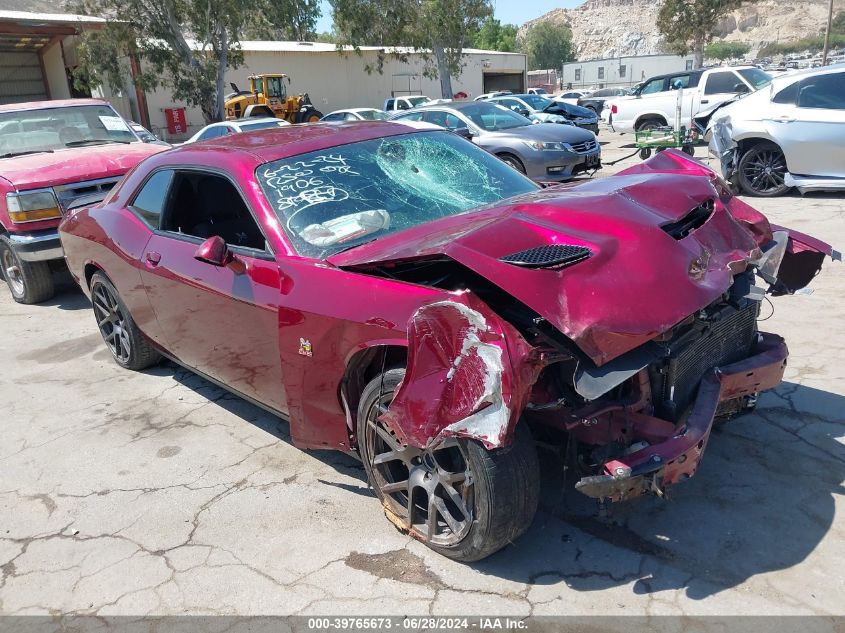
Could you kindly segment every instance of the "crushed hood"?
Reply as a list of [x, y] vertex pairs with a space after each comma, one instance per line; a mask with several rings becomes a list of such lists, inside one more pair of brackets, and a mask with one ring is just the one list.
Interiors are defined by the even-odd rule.
[[168, 148], [163, 146], [137, 142], [127, 144], [117, 143], [93, 146], [62, 149], [49, 153], [38, 153], [0, 159], [0, 176], [11, 183], [16, 190], [30, 189], [117, 176], [121, 176], [144, 159]]
[[[332, 264], [365, 272], [369, 268], [422, 258], [447, 257], [478, 273], [536, 312], [568, 337], [599, 366], [663, 333], [691, 314], [714, 301], [731, 286], [733, 275], [745, 269], [747, 262], [759, 254], [758, 247], [771, 239], [771, 230], [765, 218], [739, 200], [717, 189], [711, 172], [702, 166], [701, 172], [691, 175], [689, 169], [657, 174], [652, 168], [633, 168], [622, 175], [575, 186], [557, 187], [506, 201], [501, 205], [443, 219], [403, 231], [328, 258]], [[588, 257], [556, 269], [522, 267], [501, 260], [516, 253], [548, 244], [566, 245], [590, 249]], [[712, 211], [703, 223], [684, 236], [670, 235], [666, 227], [683, 220], [701, 205], [712, 205]]]

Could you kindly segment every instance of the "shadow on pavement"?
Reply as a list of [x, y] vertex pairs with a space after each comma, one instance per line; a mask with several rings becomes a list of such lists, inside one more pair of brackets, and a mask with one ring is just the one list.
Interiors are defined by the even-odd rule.
[[[842, 434], [845, 397], [791, 383], [783, 383], [776, 394], [767, 394], [754, 414], [740, 417], [715, 430], [696, 476], [671, 490], [667, 500], [649, 496], [610, 506], [610, 519], [599, 519], [597, 504], [574, 490], [573, 481], [563, 482], [561, 464], [544, 458], [544, 482], [541, 509], [530, 531], [513, 546], [474, 566], [480, 571], [524, 583], [549, 584], [564, 580], [572, 590], [595, 591], [632, 582], [634, 594], [686, 588], [687, 598], [702, 599], [740, 584], [752, 576], [795, 566], [809, 556], [830, 529], [834, 518], [834, 496], [845, 494], [845, 448], [836, 438]], [[803, 403], [813, 403], [808, 411]]]
[[[501, 552], [471, 566], [479, 572], [522, 583], [541, 585], [563, 582], [578, 591], [598, 591], [631, 583], [635, 594], [684, 589], [690, 599], [702, 599], [735, 586], [753, 576], [794, 566], [811, 554], [833, 524], [835, 495], [845, 494], [845, 447], [836, 439], [842, 432], [845, 397], [791, 383], [783, 383], [774, 394], [765, 394], [756, 412], [736, 419], [714, 430], [699, 471], [694, 478], [669, 490], [668, 498], [646, 497], [608, 506], [609, 517], [599, 518], [597, 503], [574, 490], [574, 475], [564, 479], [562, 463], [557, 455], [541, 452], [543, 487], [540, 510], [529, 532]], [[148, 371], [153, 374], [173, 376], [177, 381], [284, 442], [291, 443], [287, 422], [174, 364], [170, 362]], [[339, 486], [356, 495], [371, 496], [360, 461], [349, 455], [330, 451], [311, 451], [313, 456], [362, 482], [361, 486]]]

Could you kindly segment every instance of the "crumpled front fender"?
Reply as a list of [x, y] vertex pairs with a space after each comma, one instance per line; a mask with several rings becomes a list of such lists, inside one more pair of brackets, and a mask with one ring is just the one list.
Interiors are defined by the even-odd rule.
[[381, 421], [394, 431], [401, 442], [421, 448], [432, 446], [444, 437], [462, 437], [476, 439], [490, 449], [507, 445], [543, 364], [539, 352], [527, 343], [517, 330], [469, 292], [445, 300], [421, 306], [411, 317], [408, 328], [408, 357], [405, 376], [387, 412], [381, 416]]

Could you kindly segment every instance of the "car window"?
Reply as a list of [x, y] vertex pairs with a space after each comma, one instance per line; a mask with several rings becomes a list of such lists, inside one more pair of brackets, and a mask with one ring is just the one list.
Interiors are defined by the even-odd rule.
[[229, 246], [263, 250], [267, 249], [265, 239], [238, 190], [226, 177], [206, 172], [187, 170], [176, 172], [161, 225], [162, 230], [203, 239], [217, 235], [224, 239]]
[[747, 68], [738, 70], [739, 74], [745, 79], [757, 90], [771, 83], [772, 77], [767, 73], [757, 68]]
[[387, 120], [388, 116], [385, 112], [383, 112], [376, 110], [365, 110], [358, 113], [363, 119], [368, 120]]
[[396, 101], [396, 109], [401, 110], [405, 110], [410, 109], [410, 104], [409, 106], [408, 102], [403, 99], [400, 99]]
[[487, 131], [502, 131], [527, 126], [533, 124], [529, 119], [510, 110], [500, 102], [488, 103], [480, 102], [460, 109], [461, 114], [480, 128]]
[[423, 114], [422, 120], [448, 129], [454, 129], [466, 126], [458, 117], [450, 113], [443, 111], [428, 111]]
[[778, 92], [772, 99], [773, 103], [786, 104], [795, 104], [801, 83], [800, 81], [796, 81]]
[[690, 86], [690, 75], [678, 75], [678, 76], [669, 77], [668, 86], [670, 90], [675, 90], [684, 89]]
[[386, 110], [390, 110], [393, 109], [395, 103], [394, 99], [389, 99], [386, 101], [385, 108]]
[[733, 72], [729, 71], [711, 73], [707, 78], [704, 91], [704, 95], [727, 93], [733, 93], [737, 92], [736, 87], [737, 84], [745, 84]]
[[396, 117], [396, 120], [409, 121], [421, 121], [424, 113], [422, 112], [410, 112], [412, 113], [403, 114]]
[[797, 103], [798, 107], [806, 108], [827, 109], [845, 110], [845, 73], [833, 73], [804, 79], [801, 83]]
[[662, 92], [664, 88], [665, 79], [661, 78], [659, 79], [654, 79], [650, 81], [645, 84], [640, 92], [641, 95]]
[[398, 231], [493, 203], [512, 196], [538, 190], [538, 185], [487, 152], [452, 133], [443, 131], [426, 131], [350, 143], [270, 162], [257, 168], [256, 177], [271, 207], [275, 211], [298, 253], [305, 256], [321, 258], [358, 244]]
[[536, 110], [542, 111], [554, 104], [554, 102], [544, 97], [536, 95], [529, 95], [524, 97], [523, 96], [523, 100], [528, 103], [530, 107]]
[[415, 97], [411, 97], [407, 99], [411, 106], [411, 107], [415, 107], [422, 104], [426, 103], [431, 100], [425, 96], [417, 96]]
[[206, 129], [201, 133], [197, 139], [198, 141], [211, 139], [220, 137], [228, 133], [226, 126], [215, 126]]
[[267, 129], [272, 128], [279, 127], [279, 120], [273, 121], [264, 121], [256, 123], [240, 124], [241, 132], [245, 132], [263, 129]]
[[138, 139], [125, 122], [110, 105], [103, 104], [42, 108], [13, 111], [0, 113], [0, 154], [8, 154], [12, 155], [29, 152], [51, 151], [68, 147], [92, 146], [113, 143], [138, 142]]
[[129, 208], [152, 228], [158, 229], [161, 215], [164, 209], [171, 183], [174, 175], [172, 170], [164, 170], [155, 173], [149, 178], [135, 197]]
[[348, 112], [343, 115], [343, 119], [347, 121], [352, 121], [359, 120], [355, 113]]
[[331, 114], [324, 116], [322, 120], [325, 121], [339, 121], [345, 119], [345, 113], [331, 113]]
[[502, 98], [493, 100], [495, 104], [496, 103], [501, 105], [509, 109], [515, 108], [518, 110], [522, 110], [526, 109], [526, 106], [515, 99]]

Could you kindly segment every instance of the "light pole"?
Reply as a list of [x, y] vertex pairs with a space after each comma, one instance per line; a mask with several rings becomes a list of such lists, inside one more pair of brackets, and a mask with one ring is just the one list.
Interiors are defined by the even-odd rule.
[[829, 8], [829, 12], [826, 31], [825, 36], [823, 53], [822, 62], [822, 67], [827, 66], [827, 61], [830, 43], [830, 36], [832, 24], [833, 10], [833, 0], [830, 0]]

